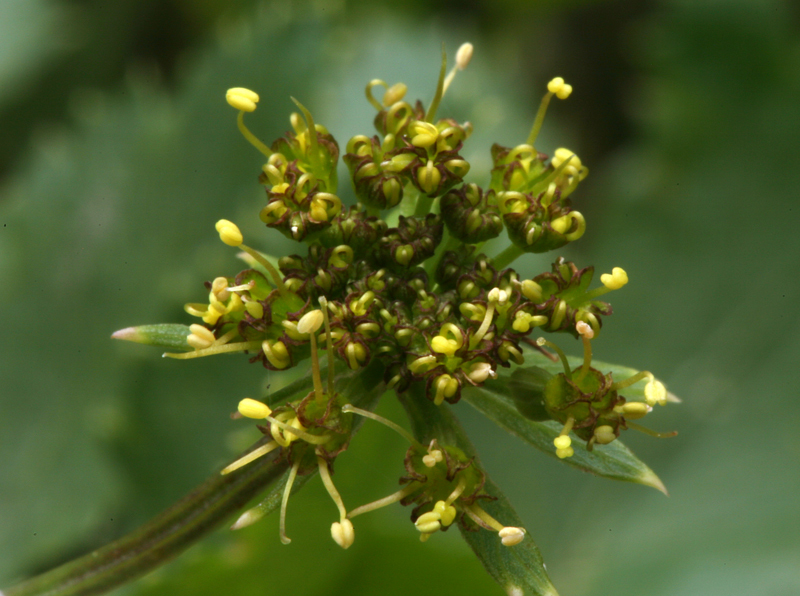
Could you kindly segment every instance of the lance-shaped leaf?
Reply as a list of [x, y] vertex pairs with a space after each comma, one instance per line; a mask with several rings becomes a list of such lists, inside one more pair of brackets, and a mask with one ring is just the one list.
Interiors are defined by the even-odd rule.
[[[551, 456], [556, 457], [553, 441], [559, 434], [563, 425], [554, 421], [540, 421], [535, 419], [541, 408], [534, 400], [526, 401], [520, 399], [519, 392], [523, 390], [526, 382], [531, 384], [530, 391], [535, 394], [539, 380], [536, 370], [530, 369], [521, 375], [517, 372], [500, 371], [497, 379], [487, 382], [483, 387], [465, 387], [462, 391], [462, 398], [502, 428]], [[573, 442], [574, 455], [561, 461], [582, 470], [608, 478], [638, 483], [653, 487], [666, 494], [664, 485], [655, 473], [618, 440], [606, 445], [597, 446], [591, 451], [587, 451], [585, 441], [575, 438]], [[592, 366], [604, 372], [612, 371], [615, 379], [624, 379], [632, 376], [639, 371], [628, 368], [595, 361]], [[534, 359], [536, 367], [555, 375], [563, 370], [560, 363], [554, 363], [540, 354], [538, 358], [531, 358], [535, 354], [529, 353], [526, 357], [526, 363]], [[623, 391], [632, 398], [643, 398], [643, 381]], [[570, 367], [580, 367], [582, 360], [570, 359]]]
[[[539, 550], [530, 535], [526, 535], [522, 542], [512, 547], [503, 546], [497, 534], [486, 530], [472, 531], [466, 530], [459, 526], [465, 539], [489, 573], [506, 591], [510, 596], [559, 596], [548, 576]], [[414, 435], [425, 445], [435, 437], [440, 444], [456, 446], [469, 456], [474, 458], [474, 465], [481, 467], [475, 451], [465, 432], [447, 404], [436, 406], [424, 396], [424, 385], [417, 383], [399, 397], [409, 417]], [[522, 521], [496, 485], [487, 476], [484, 487], [487, 493], [497, 499], [481, 505], [491, 516], [509, 526], [524, 527]]]

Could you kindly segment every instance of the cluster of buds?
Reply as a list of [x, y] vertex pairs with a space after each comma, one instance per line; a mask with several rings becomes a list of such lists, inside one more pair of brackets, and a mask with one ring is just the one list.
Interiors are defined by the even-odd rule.
[[[200, 320], [188, 328], [184, 351], [165, 355], [181, 359], [241, 351], [270, 370], [286, 370], [310, 359], [315, 390], [306, 397], [275, 410], [248, 398], [238, 405], [241, 416], [262, 420], [268, 442], [225, 469], [226, 474], [275, 449], [292, 464], [281, 513], [281, 536], [285, 543], [285, 508], [295, 475], [318, 470], [341, 515], [330, 531], [334, 540], [345, 549], [354, 541], [353, 516], [392, 502], [416, 505], [412, 517], [423, 541], [457, 522], [468, 529], [484, 528], [498, 532], [503, 545], [512, 546], [524, 539], [524, 529], [502, 526], [480, 507], [479, 501], [492, 498], [483, 489], [483, 472], [456, 447], [434, 439], [425, 447], [392, 422], [379, 419], [407, 436], [412, 445], [405, 459], [404, 487], [396, 494], [348, 513], [331, 479], [332, 462], [349, 443], [355, 415], [380, 418], [351, 404], [352, 397], [334, 391], [336, 370], [360, 371], [374, 363], [381, 368], [386, 387], [400, 394], [416, 386], [434, 405], [459, 402], [463, 389], [495, 382], [500, 368], [519, 367], [533, 349], [563, 359], [564, 373], [541, 377], [539, 417], [556, 421], [564, 427], [554, 442], [557, 457], [574, 455], [570, 433], [585, 441], [588, 449], [609, 443], [665, 399], [666, 389], [647, 372], [620, 381], [591, 367], [591, 343], [612, 307], [598, 298], [625, 285], [628, 276], [620, 267], [600, 277], [601, 285], [591, 288], [594, 269], [556, 258], [551, 270], [527, 279], [508, 266], [524, 252], [548, 252], [580, 238], [587, 228], [583, 215], [572, 208], [571, 196], [588, 172], [574, 152], [559, 147], [550, 157], [534, 148], [551, 97], [566, 99], [573, 90], [560, 77], [550, 81], [526, 142], [511, 148], [495, 145], [491, 150], [493, 167], [488, 187], [463, 181], [471, 166], [460, 154], [473, 125], [435, 116], [442, 97], [458, 71], [468, 64], [473, 47], [466, 43], [459, 51], [454, 69], [448, 75], [444, 55], [436, 92], [430, 105], [405, 102], [406, 86], [373, 79], [366, 87], [366, 97], [376, 110], [375, 135], [357, 135], [348, 141], [343, 159], [350, 173], [355, 203], [344, 208], [336, 174], [340, 145], [301, 103], [290, 118], [292, 130], [268, 147], [244, 126], [243, 114], [254, 111], [259, 99], [255, 92], [237, 87], [228, 91], [227, 102], [239, 111], [237, 123], [245, 138], [266, 157], [259, 179], [266, 189], [266, 204], [260, 212], [261, 222], [308, 246], [306, 252], [277, 259], [246, 245], [239, 227], [224, 219], [215, 224], [222, 243], [239, 249], [248, 267], [233, 277], [218, 277], [208, 284], [208, 303], [186, 304], [186, 312]], [[541, 335], [564, 332], [584, 342], [584, 365], [574, 372], [559, 348]], [[644, 378], [649, 379], [646, 402], [630, 402], [618, 392]], [[484, 243], [506, 231], [510, 247], [491, 258], [483, 252]], [[328, 386], [323, 385], [318, 352], [328, 352]], [[372, 94], [378, 86], [385, 89], [380, 101]]]

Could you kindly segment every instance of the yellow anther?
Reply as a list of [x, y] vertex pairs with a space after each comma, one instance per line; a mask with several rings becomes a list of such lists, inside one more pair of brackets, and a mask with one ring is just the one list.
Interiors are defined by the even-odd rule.
[[588, 339], [593, 339], [595, 334], [594, 331], [590, 325], [583, 321], [578, 321], [576, 324], [576, 330], [579, 335]]
[[439, 132], [436, 126], [428, 122], [422, 121], [415, 121], [409, 128], [409, 133], [412, 137], [411, 142], [412, 145], [425, 148], [429, 147], [435, 144], [438, 138]]
[[558, 449], [566, 449], [570, 447], [572, 442], [570, 437], [566, 435], [561, 435], [556, 437], [553, 442], [555, 447]]
[[473, 44], [466, 42], [460, 46], [456, 53], [455, 60], [456, 67], [460, 70], [464, 70], [468, 65], [471, 60], [473, 53], [474, 49]]
[[503, 545], [510, 547], [519, 544], [524, 539], [525, 531], [523, 528], [513, 527], [505, 527], [499, 531], [499, 536]]
[[430, 194], [434, 192], [438, 187], [441, 181], [441, 174], [438, 169], [434, 165], [433, 160], [429, 160], [425, 167], [417, 168], [417, 180], [420, 186], [425, 193]]
[[431, 346], [434, 352], [441, 353], [451, 356], [463, 346], [464, 340], [461, 330], [452, 323], [447, 323], [440, 329], [440, 335], [435, 336], [431, 341]]
[[653, 406], [657, 404], [662, 405], [666, 405], [667, 399], [667, 394], [664, 384], [654, 378], [651, 378], [650, 382], [645, 387], [644, 392], [646, 401], [648, 405]]
[[381, 101], [384, 107], [389, 107], [402, 100], [407, 91], [407, 87], [404, 83], [400, 82], [393, 85], [386, 90]]
[[615, 411], [623, 415], [626, 419], [633, 420], [641, 419], [653, 410], [652, 406], [641, 402], [629, 402], [615, 408]]
[[252, 112], [256, 109], [256, 105], [259, 101], [259, 96], [251, 90], [244, 88], [231, 88], [226, 93], [226, 99], [229, 104], [236, 109], [246, 112]]
[[354, 370], [360, 367], [366, 361], [367, 353], [363, 346], [360, 343], [353, 342], [346, 344], [345, 353], [349, 367]]
[[628, 276], [624, 269], [618, 267], [614, 267], [611, 274], [603, 274], [600, 279], [602, 284], [607, 288], [611, 290], [615, 290], [619, 289], [628, 283]]
[[580, 158], [571, 150], [562, 147], [555, 150], [554, 154], [551, 160], [551, 165], [556, 169], [569, 159], [568, 165], [562, 171], [562, 175], [571, 176], [578, 176], [581, 172], [583, 168]]
[[322, 311], [318, 309], [315, 309], [303, 315], [297, 324], [297, 330], [300, 334], [304, 334], [314, 333], [321, 328], [324, 321], [324, 317]]
[[354, 528], [352, 522], [348, 519], [344, 518], [341, 522], [334, 522], [331, 527], [331, 535], [333, 539], [338, 545], [344, 549], [350, 548], [354, 541]]
[[243, 237], [238, 227], [233, 223], [225, 219], [221, 219], [216, 223], [215, 227], [220, 236], [220, 239], [226, 244], [230, 246], [237, 247], [241, 245], [243, 241]]
[[[273, 224], [283, 217], [283, 216], [288, 210], [285, 204], [282, 200], [276, 200], [271, 202], [262, 209], [259, 215], [260, 220], [268, 225]], [[279, 186], [286, 186], [288, 189], [288, 185], [279, 185], [272, 188], [274, 193]]]
[[361, 297], [356, 300], [353, 300], [349, 303], [349, 307], [352, 313], [356, 316], [363, 316], [367, 314], [369, 308], [375, 299], [375, 294], [371, 291], [366, 291]]
[[438, 463], [442, 462], [444, 458], [442, 451], [438, 449], [433, 449], [433, 441], [428, 448], [428, 452], [422, 459], [423, 462], [427, 467], [432, 468]]
[[272, 410], [265, 404], [259, 401], [249, 398], [245, 398], [238, 403], [238, 411], [242, 416], [253, 419], [264, 419], [272, 413]]
[[187, 337], [187, 343], [196, 349], [204, 349], [210, 347], [216, 340], [214, 333], [202, 325], [192, 324], [190, 327], [190, 333]]
[[252, 300], [248, 300], [245, 304], [245, 309], [253, 318], [258, 319], [262, 319], [264, 315], [264, 308], [262, 304], [256, 301]]
[[569, 97], [572, 91], [572, 86], [566, 83], [562, 77], [556, 77], [549, 82], [547, 86], [549, 92], [555, 94], [560, 99], [565, 99]]
[[508, 300], [508, 293], [496, 287], [488, 292], [487, 298], [490, 303], [501, 304], [505, 304]]
[[427, 355], [416, 359], [408, 365], [409, 370], [414, 374], [423, 374], [433, 366], [435, 366], [437, 362], [437, 357], [433, 355]]
[[570, 457], [574, 455], [574, 451], [572, 447], [567, 447], [569, 448], [562, 449], [558, 449], [556, 450], [556, 454], [560, 459], [564, 459]]
[[603, 445], [610, 443], [616, 439], [617, 437], [613, 427], [609, 425], [602, 425], [597, 427], [594, 431], [594, 438], [596, 443]]
[[440, 530], [441, 526], [441, 514], [435, 511], [431, 511], [419, 516], [415, 523], [417, 529], [424, 534], [429, 534]]
[[441, 374], [434, 382], [435, 393], [433, 403], [438, 406], [447, 398], [453, 397], [459, 388], [459, 384], [458, 380], [447, 374]]
[[498, 374], [494, 371], [489, 363], [479, 362], [472, 364], [468, 377], [474, 382], [480, 384], [485, 382], [489, 378], [496, 379]]
[[331, 266], [339, 268], [346, 268], [353, 261], [354, 255], [353, 249], [347, 245], [339, 245], [333, 249], [327, 263]]
[[543, 300], [542, 288], [539, 284], [532, 280], [524, 280], [521, 284], [522, 293], [530, 302], [539, 303]]
[[288, 350], [283, 342], [277, 341], [270, 343], [270, 340], [264, 340], [262, 344], [262, 349], [269, 363], [277, 369], [282, 369], [286, 368], [290, 365], [291, 361]]
[[445, 501], [440, 501], [435, 502], [433, 512], [438, 513], [440, 516], [441, 525], [446, 526], [444, 527], [451, 525], [457, 515], [457, 511], [455, 507], [446, 503]]

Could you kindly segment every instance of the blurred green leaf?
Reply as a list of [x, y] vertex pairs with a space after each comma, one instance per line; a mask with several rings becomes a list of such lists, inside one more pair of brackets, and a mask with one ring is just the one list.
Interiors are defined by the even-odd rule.
[[[518, 546], [504, 547], [495, 533], [481, 530], [477, 532], [462, 530], [462, 535], [490, 574], [511, 596], [558, 596], [548, 576], [539, 549], [529, 534]], [[414, 435], [425, 445], [435, 438], [442, 444], [453, 445], [463, 450], [467, 456], [475, 458], [474, 465], [481, 466], [470, 440], [447, 404], [436, 406], [424, 396], [424, 384], [417, 383], [399, 397], [410, 419]], [[509, 526], [524, 527], [522, 521], [499, 489], [487, 475], [485, 485], [486, 492], [497, 499], [483, 506], [489, 514]]]

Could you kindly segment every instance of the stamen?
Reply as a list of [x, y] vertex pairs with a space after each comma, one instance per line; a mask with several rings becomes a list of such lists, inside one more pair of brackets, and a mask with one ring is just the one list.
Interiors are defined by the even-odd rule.
[[459, 478], [458, 483], [456, 487], [448, 497], [445, 502], [446, 505], [449, 506], [462, 494], [466, 487], [466, 480], [463, 474]]
[[317, 404], [323, 404], [325, 400], [325, 395], [323, 390], [317, 348], [316, 331], [322, 326], [324, 319], [324, 315], [321, 310], [312, 310], [304, 315], [298, 322], [297, 331], [304, 335], [309, 334], [311, 350], [312, 375]]
[[341, 411], [345, 413], [353, 413], [377, 421], [394, 430], [410, 442], [414, 446], [421, 450], [426, 448], [420, 443], [406, 430], [394, 422], [384, 417], [369, 411], [358, 408], [350, 404], [347, 404], [342, 407]]
[[573, 417], [569, 417], [567, 420], [558, 437], [553, 440], [553, 443], [556, 448], [556, 455], [561, 459], [573, 456], [575, 452], [571, 446], [572, 441], [568, 434], [572, 430], [575, 420]]
[[213, 355], [223, 353], [229, 353], [246, 351], [251, 350], [258, 350], [261, 346], [261, 342], [257, 341], [252, 341], [248, 342], [239, 342], [231, 344], [217, 345], [211, 347], [190, 352], [178, 353], [165, 353], [161, 356], [176, 359], [189, 359]]
[[660, 433], [632, 422], [627, 422], [627, 426], [632, 429], [643, 433], [653, 437], [660, 438], [670, 438], [675, 436], [679, 433], [676, 431]]
[[244, 115], [244, 111], [240, 110], [237, 119], [237, 125], [241, 133], [246, 139], [249, 142], [264, 155], [268, 158], [274, 153], [259, 139], [245, 126], [243, 119]]
[[561, 99], [568, 97], [572, 90], [571, 85], [566, 85], [561, 77], [557, 77], [548, 82], [548, 91], [542, 99], [530, 133], [526, 142], [529, 145], [534, 146], [543, 122], [548, 106], [553, 95], [557, 95]]
[[314, 435], [304, 431], [270, 416], [264, 418], [285, 432], [288, 432], [302, 439], [308, 443], [318, 445], [324, 444], [331, 438], [331, 434], [318, 435]]
[[347, 512], [340, 495], [332, 481], [326, 460], [318, 454], [317, 456], [317, 460], [320, 476], [327, 491], [339, 510], [340, 516], [340, 521], [347, 519]]
[[214, 341], [213, 345], [216, 346], [226, 345], [229, 341], [238, 335], [238, 329], [235, 327]]
[[242, 243], [239, 247], [248, 254], [267, 270], [272, 278], [275, 285], [279, 292], [284, 296], [288, 293], [287, 289], [280, 274], [274, 266], [259, 252], [243, 244]]
[[239, 468], [244, 466], [258, 458], [269, 453], [278, 447], [278, 443], [275, 441], [271, 441], [261, 446], [232, 463], [221, 471], [221, 475], [226, 475], [234, 471]]
[[320, 296], [319, 301], [322, 311], [326, 335], [327, 343], [326, 347], [328, 359], [328, 377], [327, 379], [328, 395], [332, 396], [334, 393], [334, 371], [335, 367], [334, 360], [334, 354], [333, 343], [331, 335], [331, 328], [328, 310], [328, 302], [325, 296]]
[[488, 294], [488, 305], [484, 319], [480, 327], [470, 341], [470, 350], [475, 349], [486, 334], [492, 321], [496, 304], [505, 304], [508, 300], [508, 293], [498, 288], [493, 288]]
[[562, 363], [564, 370], [565, 375], [568, 380], [572, 380], [571, 372], [566, 356], [560, 348], [555, 344], [549, 341], [542, 337], [536, 340], [536, 344], [540, 346], [547, 346], [555, 351], [558, 355]]
[[455, 59], [455, 65], [448, 74], [444, 82], [442, 94], [444, 95], [455, 77], [457, 72], [466, 68], [471, 60], [474, 48], [471, 43], [468, 42], [461, 45], [457, 51]]
[[594, 331], [591, 326], [583, 321], [578, 321], [576, 324], [576, 329], [580, 336], [583, 343], [584, 353], [584, 361], [576, 380], [579, 381], [583, 379], [589, 371], [591, 366], [592, 354], [591, 342], [590, 341], [594, 336]]
[[631, 386], [643, 379], [648, 378], [652, 382], [655, 380], [654, 375], [648, 371], [642, 371], [626, 379], [613, 383], [608, 390], [613, 391], [618, 391]]
[[476, 503], [471, 504], [473, 505], [466, 505], [464, 508], [469, 517], [479, 525], [485, 529], [499, 531], [503, 530], [505, 526], [501, 524], [484, 510]]
[[402, 489], [385, 497], [358, 507], [350, 511], [347, 517], [351, 519], [357, 516], [389, 505], [400, 501], [404, 498], [420, 488], [422, 483], [413, 482]]
[[435, 115], [444, 92], [444, 81], [446, 73], [446, 66], [447, 62], [444, 42], [442, 45], [442, 60], [439, 78], [437, 84], [435, 95], [430, 105], [425, 117], [425, 121], [432, 122], [435, 117]]
[[286, 534], [285, 528], [286, 524], [286, 513], [288, 502], [291, 492], [292, 487], [296, 477], [302, 457], [298, 457], [292, 466], [284, 491], [281, 504], [280, 519], [280, 539], [283, 544], [287, 544], [291, 543], [291, 539]]
[[301, 111], [307, 123], [307, 130], [309, 137], [309, 157], [313, 170], [315, 171], [319, 170], [319, 153], [316, 127], [311, 113], [295, 98], [291, 96], [291, 99], [298, 107]]

